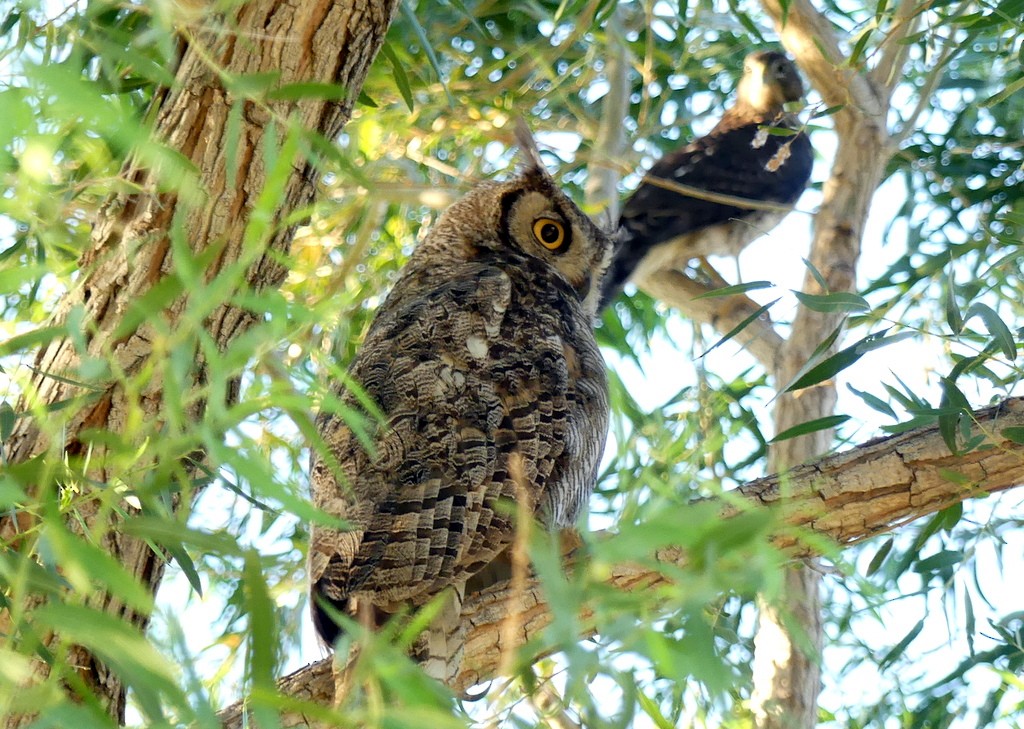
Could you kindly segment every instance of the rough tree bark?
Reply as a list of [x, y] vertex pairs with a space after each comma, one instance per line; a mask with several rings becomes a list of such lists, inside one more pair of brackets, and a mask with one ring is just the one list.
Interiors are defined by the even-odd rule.
[[[256, 0], [239, 5], [228, 17], [206, 17], [183, 46], [174, 87], [160, 94], [154, 134], [188, 159], [197, 168], [203, 201], [193, 205], [159, 189], [152, 171], [131, 167], [123, 172], [141, 192], [120, 194], [107, 201], [95, 219], [90, 247], [81, 258], [82, 280], [62, 301], [52, 320], [61, 324], [76, 306], [85, 312], [86, 352], [77, 352], [71, 338], [57, 339], [41, 350], [35, 360], [36, 374], [22, 407], [40, 415], [44, 406], [83, 394], [80, 389], [52, 375], [74, 376], [83, 357], [111, 358], [123, 376], [100, 384], [100, 391], [67, 419], [61, 442], [48, 440], [35, 417], [22, 417], [6, 446], [7, 463], [16, 464], [41, 456], [55, 467], [89, 450], [90, 475], [98, 484], [107, 482], [103, 445], [80, 435], [86, 429], [125, 433], [131, 410], [141, 407], [147, 418], [161, 422], [162, 382], [153, 379], [142, 392], [126, 392], [123, 382], [146, 366], [155, 350], [152, 327], [145, 322], [126, 334], [119, 330], [131, 305], [175, 269], [169, 232], [173, 220], [183, 220], [191, 255], [198, 259], [213, 246], [217, 251], [206, 270], [208, 280], [240, 262], [247, 265], [246, 283], [256, 291], [279, 285], [286, 272], [274, 255], [288, 250], [295, 225], [282, 223], [284, 216], [312, 202], [318, 171], [307, 159], [296, 159], [278, 206], [274, 232], [259, 251], [243, 243], [248, 213], [265, 185], [264, 127], [271, 119], [288, 120], [333, 139], [347, 120], [397, 6], [397, 0], [353, 0], [346, 2], [287, 3], [280, 0]], [[142, 541], [120, 533], [96, 500], [82, 500], [79, 521], [69, 523], [69, 528], [90, 534], [141, 582], [155, 592], [165, 561]], [[345, 90], [342, 100], [309, 100], [256, 103], [233, 98], [223, 85], [224, 78], [279, 71], [281, 84], [308, 81], [337, 83]], [[106, 705], [111, 716], [123, 722], [126, 696], [122, 680], [82, 647], [72, 647], [68, 664], [79, 666], [81, 679]], [[221, 350], [254, 323], [253, 313], [223, 304], [206, 316], [205, 329]], [[0, 519], [0, 543], [13, 544], [32, 526], [29, 516], [23, 513]], [[149, 619], [106, 595], [95, 605], [141, 627]], [[236, 148], [229, 153], [228, 115], [234, 103], [245, 103]], [[162, 314], [172, 328], [189, 304], [187, 293], [174, 300]], [[206, 381], [205, 365], [199, 352], [191, 381], [197, 389]], [[31, 716], [4, 716], [2, 726], [24, 726]], [[202, 417], [204, 399], [194, 396], [189, 416]], [[48, 675], [50, 667], [40, 659], [36, 668], [41, 679]], [[54, 469], [38, 488], [50, 488], [58, 473]], [[0, 613], [0, 630], [6, 631], [8, 615]], [[226, 169], [230, 158], [236, 161], [234, 170]]]
[[[1024, 426], [1024, 397], [973, 413], [973, 434], [986, 434], [986, 445], [962, 456], [951, 455], [936, 424], [878, 440], [794, 469], [781, 477], [776, 475], [754, 481], [738, 489], [747, 508], [778, 508], [787, 523], [847, 546], [892, 530], [958, 502], [1016, 487], [1024, 483], [1024, 446], [1008, 438], [1005, 429]], [[458, 692], [495, 677], [507, 652], [516, 650], [548, 625], [551, 619], [542, 585], [532, 576], [519, 586], [507, 579], [468, 597], [463, 607], [463, 619], [469, 624], [464, 662], [451, 687]], [[278, 684], [282, 692], [312, 705], [332, 706], [334, 685], [329, 658], [284, 677]], [[631, 563], [615, 566], [607, 583], [623, 590], [652, 589], [668, 580], [667, 573]], [[780, 529], [775, 543], [797, 558], [811, 555], [811, 546], [797, 536], [798, 530]], [[569, 570], [575, 559], [588, 559], [579, 534], [564, 534], [564, 562]], [[236, 729], [245, 726], [245, 703], [239, 702], [221, 712], [220, 718], [225, 729]], [[282, 727], [325, 727], [301, 713], [282, 714]], [[678, 565], [686, 562], [686, 554], [676, 547], [659, 550], [658, 561]], [[597, 631], [586, 605], [581, 606], [581, 621], [587, 634]], [[728, 519], [742, 509], [732, 500], [721, 506], [721, 519]], [[502, 629], [511, 618], [520, 629], [512, 635]], [[597, 534], [590, 539], [614, 538], [613, 534]]]

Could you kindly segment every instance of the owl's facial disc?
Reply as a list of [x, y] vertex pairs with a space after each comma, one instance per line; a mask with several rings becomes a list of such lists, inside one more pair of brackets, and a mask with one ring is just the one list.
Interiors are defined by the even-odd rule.
[[606, 246], [602, 233], [553, 185], [540, 185], [545, 189], [521, 188], [510, 193], [504, 202], [505, 210], [502, 222], [507, 243], [534, 257], [543, 259], [561, 274], [577, 292], [582, 301], [589, 293], [596, 275], [601, 272]]

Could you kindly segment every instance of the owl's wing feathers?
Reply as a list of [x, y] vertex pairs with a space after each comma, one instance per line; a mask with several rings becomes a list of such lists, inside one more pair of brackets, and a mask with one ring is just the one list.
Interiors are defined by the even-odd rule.
[[[323, 463], [313, 460], [314, 499], [320, 507], [346, 519], [357, 528], [347, 533], [315, 528], [311, 541], [311, 575], [317, 593], [347, 612], [351, 599], [364, 599], [388, 613], [390, 605], [424, 603], [445, 586], [466, 579], [501, 552], [514, 537], [513, 503], [518, 485], [534, 505], [543, 501], [545, 487], [565, 449], [567, 421], [574, 397], [558, 328], [546, 320], [554, 315], [512, 312], [513, 286], [508, 274], [493, 266], [465, 265], [406, 272], [406, 292], [419, 275], [424, 281], [422, 296], [405, 295], [394, 307], [385, 302], [350, 370], [388, 419], [376, 439], [376, 458], [366, 453], [338, 420], [324, 417], [317, 424], [342, 466], [356, 498], [347, 497]], [[321, 634], [330, 641], [331, 626], [321, 626]]]
[[[763, 146], [752, 146], [760, 128], [758, 123], [730, 124], [728, 119], [724, 119], [711, 133], [680, 150], [666, 155], [654, 165], [624, 207], [617, 233], [617, 251], [603, 284], [604, 304], [618, 293], [642, 260], [654, 246], [693, 232], [724, 224], [749, 225], [746, 221], [757, 217], [762, 211], [684, 195], [658, 184], [659, 179], [706, 191], [757, 201], [773, 202], [787, 205], [795, 203], [805, 188], [811, 172], [813, 151], [806, 133], [789, 136], [768, 135]], [[789, 156], [774, 171], [767, 166], [782, 146], [788, 146]]]

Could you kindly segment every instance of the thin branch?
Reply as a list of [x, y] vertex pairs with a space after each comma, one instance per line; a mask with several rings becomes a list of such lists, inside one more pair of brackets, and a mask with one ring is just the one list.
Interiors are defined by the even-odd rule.
[[606, 75], [609, 88], [602, 101], [601, 117], [593, 147], [594, 152], [588, 164], [588, 177], [585, 188], [585, 195], [588, 206], [593, 209], [605, 209], [608, 220], [615, 221], [619, 215], [619, 203], [618, 184], [621, 176], [618, 164], [625, 157], [628, 146], [623, 120], [628, 115], [630, 93], [628, 52], [623, 37], [622, 22], [623, 6], [619, 6], [613, 14], [606, 27]]
[[[919, 91], [917, 102], [911, 114], [902, 121], [898, 130], [892, 134], [893, 145], [898, 146], [918, 128], [921, 115], [931, 106], [932, 97], [938, 86], [950, 62], [958, 55], [966, 50], [967, 46], [947, 38], [945, 46], [925, 78], [924, 82]], [[962, 15], [970, 4], [970, 0], [965, 0], [951, 13], [954, 18]]]
[[920, 4], [919, 0], [901, 0], [892, 19], [888, 32], [878, 45], [875, 50], [881, 54], [877, 64], [870, 74], [875, 84], [883, 88], [892, 89], [901, 78], [899, 72], [906, 60], [910, 46], [902, 41], [916, 31], [925, 8]]
[[763, 210], [787, 213], [798, 212], [811, 215], [809, 211], [798, 210], [795, 206], [762, 200], [758, 200], [725, 194], [687, 185], [670, 179], [654, 176], [645, 176], [644, 183], [671, 191], [683, 196], [737, 207], [742, 209]]
[[[639, 288], [654, 298], [678, 309], [685, 315], [698, 323], [710, 325], [721, 335], [725, 336], [757, 313], [762, 306], [745, 295], [705, 298], [699, 297], [729, 285], [706, 260], [701, 267], [710, 278], [710, 282], [702, 282], [677, 269], [661, 269], [638, 277], [636, 283]], [[752, 320], [732, 337], [749, 352], [769, 371], [773, 368], [775, 359], [783, 343], [781, 336], [774, 330], [770, 317], [766, 313]]]
[[[985, 434], [988, 443], [966, 454], [953, 455], [948, 450], [936, 424], [875, 441], [794, 469], [784, 476], [771, 476], [749, 483], [720, 501], [720, 518], [727, 519], [751, 508], [769, 507], [780, 511], [789, 524], [846, 546], [892, 530], [964, 500], [1013, 488], [1024, 483], [1024, 446], [1007, 438], [1007, 429], [1024, 427], [1024, 398], [1016, 398], [972, 414], [972, 434]], [[506, 580], [466, 597], [462, 619], [468, 622], [466, 658], [452, 688], [459, 692], [494, 677], [502, 652], [516, 649], [549, 625], [551, 615], [538, 579], [531, 575], [524, 590], [513, 590]], [[334, 683], [328, 658], [280, 679], [279, 690], [295, 699], [325, 706], [332, 704]], [[670, 571], [633, 564], [616, 565], [606, 582], [621, 590], [648, 589], [668, 582]], [[796, 557], [812, 554], [808, 541], [796, 538], [796, 529], [788, 528], [776, 538], [776, 544]], [[572, 571], [575, 560], [587, 558], [579, 548], [583, 540], [569, 531], [563, 537], [563, 554], [566, 571]], [[243, 702], [237, 702], [219, 715], [225, 729], [243, 727]], [[501, 622], [514, 611], [524, 629], [507, 645], [500, 631]], [[672, 547], [659, 550], [655, 556], [663, 564], [686, 565], [685, 551]], [[294, 727], [326, 726], [295, 712], [282, 717], [282, 726]], [[580, 615], [584, 636], [601, 630], [585, 605]], [[602, 532], [590, 539], [615, 539], [614, 533]], [[685, 523], [686, 513], [680, 513], [680, 523]]]

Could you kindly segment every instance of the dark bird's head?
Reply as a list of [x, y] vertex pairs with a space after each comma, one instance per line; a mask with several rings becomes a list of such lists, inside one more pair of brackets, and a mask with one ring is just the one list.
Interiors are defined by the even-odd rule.
[[743, 74], [738, 86], [737, 106], [743, 106], [761, 115], [774, 116], [782, 112], [785, 103], [801, 100], [804, 93], [804, 86], [796, 66], [784, 53], [777, 51], [759, 51], [747, 55], [744, 61]]

